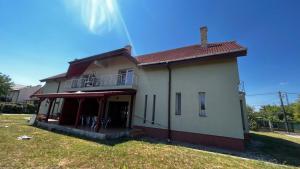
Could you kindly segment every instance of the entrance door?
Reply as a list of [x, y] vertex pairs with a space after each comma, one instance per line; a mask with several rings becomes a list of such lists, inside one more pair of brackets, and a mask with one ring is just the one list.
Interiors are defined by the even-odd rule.
[[109, 127], [116, 128], [126, 128], [127, 117], [128, 107], [128, 102], [109, 102], [108, 116], [111, 120]]

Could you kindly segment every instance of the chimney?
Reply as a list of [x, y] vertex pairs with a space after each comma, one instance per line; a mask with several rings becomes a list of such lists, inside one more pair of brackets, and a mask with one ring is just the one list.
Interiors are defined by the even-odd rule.
[[123, 48], [127, 49], [128, 53], [131, 55], [132, 46], [131, 45], [127, 45]]
[[205, 26], [204, 26], [200, 28], [201, 38], [201, 46], [205, 48], [207, 47], [207, 36], [208, 28]]

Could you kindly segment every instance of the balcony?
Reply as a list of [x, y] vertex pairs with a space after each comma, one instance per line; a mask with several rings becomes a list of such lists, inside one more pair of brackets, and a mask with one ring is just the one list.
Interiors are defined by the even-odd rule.
[[74, 78], [66, 81], [65, 85], [64, 87], [65, 91], [82, 91], [99, 90], [120, 89], [136, 89], [137, 85], [137, 76], [133, 71], [131, 72], [124, 73], [120, 74], [104, 75], [95, 76], [97, 75], [84, 75], [78, 78]]

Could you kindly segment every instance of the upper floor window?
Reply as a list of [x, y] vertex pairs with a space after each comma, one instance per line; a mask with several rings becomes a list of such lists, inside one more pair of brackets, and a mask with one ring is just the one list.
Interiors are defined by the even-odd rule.
[[77, 88], [78, 86], [78, 81], [80, 80], [76, 79], [73, 79], [72, 81], [71, 88]]
[[199, 109], [199, 116], [203, 116], [205, 117], [207, 116], [206, 109], [205, 96], [205, 92], [199, 92], [198, 95]]
[[133, 79], [134, 73], [133, 69], [122, 69], [124, 70], [119, 70], [118, 77], [117, 85], [132, 85], [133, 83]]

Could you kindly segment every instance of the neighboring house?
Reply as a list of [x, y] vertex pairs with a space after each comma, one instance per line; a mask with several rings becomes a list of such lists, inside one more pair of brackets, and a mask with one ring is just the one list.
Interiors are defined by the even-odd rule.
[[8, 97], [11, 102], [20, 103], [24, 103], [33, 100], [29, 97], [41, 88], [41, 85], [34, 86], [30, 86], [18, 85], [17, 84], [13, 86], [11, 91], [9, 92]]
[[9, 92], [7, 96], [8, 97], [8, 101], [9, 100], [12, 102], [17, 102], [18, 98], [19, 98], [20, 90], [21, 89], [27, 86], [23, 85], [17, 84], [14, 84]]
[[148, 135], [156, 137], [188, 142], [198, 144], [210, 145], [240, 150], [244, 150], [244, 140], [249, 131], [245, 109], [245, 101], [244, 92], [239, 91], [240, 84], [237, 57], [247, 55], [247, 49], [234, 41], [211, 43], [207, 43], [207, 27], [201, 27], [201, 43], [194, 45], [133, 57], [130, 46], [101, 54], [69, 62], [68, 72], [40, 80], [47, 83], [42, 89], [43, 94], [37, 95], [42, 101], [39, 111], [40, 114], [60, 114], [59, 125], [73, 125], [77, 127], [85, 125], [84, 118], [90, 116], [98, 119], [96, 129], [100, 129], [100, 121], [109, 120], [109, 128], [140, 128]]

